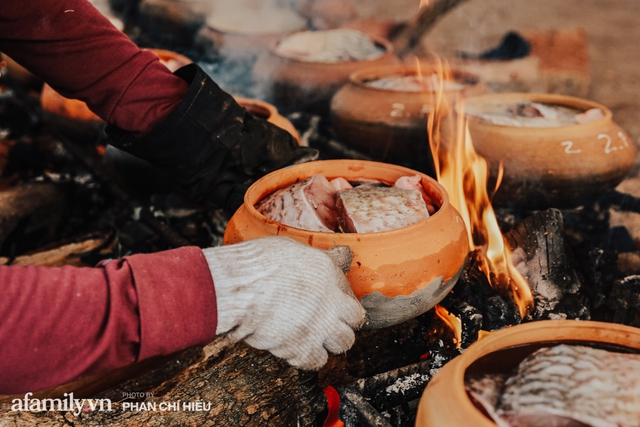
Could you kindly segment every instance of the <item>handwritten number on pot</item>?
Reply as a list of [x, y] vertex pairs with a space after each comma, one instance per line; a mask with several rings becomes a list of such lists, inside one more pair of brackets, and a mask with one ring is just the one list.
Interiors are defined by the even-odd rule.
[[612, 147], [611, 145], [612, 141], [611, 137], [607, 134], [599, 134], [597, 139], [605, 139], [607, 142], [604, 150], [606, 154], [608, 154], [618, 149], [618, 147]]
[[629, 145], [627, 139], [625, 135], [622, 131], [619, 131], [617, 135], [623, 142], [625, 146], [625, 147], [629, 147]]
[[567, 141], [561, 142], [561, 146], [564, 146], [565, 148], [565, 153], [568, 154], [576, 154], [581, 153], [581, 150], [579, 149], [572, 149], [573, 145], [573, 141], [569, 141], [571, 140]]
[[402, 113], [405, 109], [405, 105], [401, 103], [393, 103], [392, 106], [392, 111], [390, 112], [390, 116], [395, 117], [402, 117]]

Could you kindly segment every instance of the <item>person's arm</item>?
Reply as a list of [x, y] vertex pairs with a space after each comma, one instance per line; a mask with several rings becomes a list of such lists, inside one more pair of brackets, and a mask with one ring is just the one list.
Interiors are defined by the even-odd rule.
[[105, 261], [97, 268], [0, 266], [0, 394], [33, 392], [53, 387], [80, 377], [109, 371], [152, 356], [165, 355], [196, 345], [206, 344], [215, 337], [217, 320], [215, 292], [209, 268], [201, 250], [194, 246], [148, 255], [136, 255], [119, 260]]
[[227, 334], [232, 341], [244, 340], [251, 346], [266, 350], [296, 366], [306, 369], [317, 369], [325, 364], [329, 353], [340, 353], [350, 349], [355, 339], [353, 329], [363, 324], [365, 312], [354, 296], [342, 271], [350, 266], [352, 259], [344, 247], [325, 252], [283, 237], [268, 237], [238, 244], [204, 249], [191, 247], [103, 262], [97, 268], [0, 266], [0, 395], [40, 391], [86, 376], [103, 373], [154, 356], [167, 355], [192, 346], [206, 344], [218, 334]]
[[124, 34], [118, 30], [86, 0], [3, 0], [0, 4], [0, 50], [46, 82], [56, 90], [65, 96], [82, 100], [102, 119], [137, 136], [141, 136], [148, 132], [178, 106], [188, 87], [184, 81], [171, 73], [152, 52], [141, 50]]

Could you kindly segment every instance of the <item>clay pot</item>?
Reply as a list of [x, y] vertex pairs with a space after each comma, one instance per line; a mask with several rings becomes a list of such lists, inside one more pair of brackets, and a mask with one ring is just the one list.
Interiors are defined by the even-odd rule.
[[253, 99], [235, 97], [236, 101], [242, 106], [255, 115], [266, 120], [287, 131], [300, 143], [300, 135], [291, 122], [279, 113], [275, 106], [264, 101]]
[[[333, 127], [340, 140], [344, 143], [377, 160], [386, 161], [406, 165], [423, 170], [420, 166], [430, 159], [425, 158], [429, 150], [427, 139], [427, 117], [436, 101], [435, 92], [424, 92], [393, 90], [371, 87], [368, 82], [395, 76], [402, 77], [420, 75], [421, 71], [417, 67], [398, 66], [381, 66], [364, 69], [351, 74], [349, 80], [333, 97], [330, 110]], [[464, 85], [463, 90], [445, 90], [444, 95], [451, 106], [460, 97], [479, 95], [487, 92], [487, 88], [479, 78], [472, 74], [454, 70], [452, 73], [453, 81]], [[432, 73], [423, 69], [423, 75]]]
[[394, 56], [392, 44], [385, 39], [370, 37], [379, 46], [384, 48], [385, 52], [376, 58], [358, 61], [348, 61], [327, 63], [323, 62], [310, 62], [282, 56], [275, 51], [280, 40], [276, 40], [270, 44], [268, 53], [258, 58], [253, 69], [253, 76], [258, 87], [264, 91], [265, 98], [277, 105], [279, 109], [286, 112], [299, 111], [310, 112], [323, 115], [328, 113], [331, 98], [342, 85], [347, 82], [351, 73], [355, 71], [373, 66], [398, 63], [400, 61]]
[[403, 322], [427, 311], [444, 298], [457, 281], [469, 249], [466, 229], [459, 214], [450, 203], [444, 188], [428, 176], [422, 174], [422, 184], [426, 191], [440, 206], [439, 210], [429, 218], [413, 225], [395, 230], [373, 233], [333, 233], [313, 232], [287, 226], [269, 219], [258, 212], [254, 207], [257, 202], [274, 191], [316, 174], [324, 174], [329, 180], [340, 176], [352, 181], [361, 178], [374, 179], [393, 184], [400, 176], [415, 175], [416, 171], [399, 166], [381, 163], [355, 160], [329, 160], [300, 164], [273, 172], [255, 182], [245, 194], [244, 203], [229, 221], [224, 237], [225, 245], [257, 238], [276, 235], [285, 236], [321, 249], [328, 249], [336, 245], [348, 245], [354, 253], [353, 263], [347, 276], [355, 294], [367, 311], [367, 328], [377, 328], [389, 326]]
[[292, 32], [301, 31], [307, 28], [306, 21], [300, 17], [298, 21], [292, 22], [290, 26], [279, 31], [257, 32], [249, 32], [218, 27], [215, 23], [207, 22], [199, 31], [196, 37], [196, 43], [206, 50], [211, 50], [226, 58], [232, 59], [255, 58], [259, 55], [268, 51], [270, 43], [271, 43]]
[[632, 167], [636, 151], [630, 136], [613, 121], [611, 111], [600, 103], [564, 95], [516, 93], [485, 95], [464, 100], [467, 106], [493, 100], [526, 100], [563, 106], [584, 110], [598, 108], [603, 111], [604, 117], [594, 122], [567, 126], [542, 128], [503, 126], [485, 122], [473, 117], [468, 117], [468, 126], [476, 151], [488, 161], [493, 179], [497, 176], [500, 163], [504, 164], [504, 178], [492, 202], [499, 205], [513, 205], [537, 208], [544, 208], [549, 206], [568, 207], [590, 200], [605, 190], [613, 188], [625, 178]]
[[[58, 93], [52, 88], [48, 84], [44, 84], [41, 94], [41, 102], [45, 118], [52, 126], [71, 138], [92, 141], [96, 139], [106, 124], [102, 119], [92, 112], [84, 102], [76, 99], [70, 99], [63, 96]], [[172, 72], [185, 65], [191, 63], [191, 60], [184, 56], [170, 51], [158, 49], [150, 49], [162, 60]]]
[[591, 345], [604, 348], [613, 346], [640, 351], [640, 329], [617, 324], [589, 321], [559, 320], [549, 320], [523, 324], [502, 330], [472, 344], [464, 353], [445, 365], [430, 382], [421, 398], [416, 419], [416, 427], [496, 427], [495, 423], [478, 410], [467, 395], [464, 384], [464, 377], [467, 372], [510, 372], [526, 357], [534, 351], [542, 347], [563, 343], [581, 345]]

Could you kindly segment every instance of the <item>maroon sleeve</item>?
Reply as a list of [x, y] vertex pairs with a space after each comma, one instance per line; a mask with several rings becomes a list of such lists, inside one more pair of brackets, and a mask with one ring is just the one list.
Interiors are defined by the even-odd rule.
[[79, 99], [87, 103], [90, 109], [107, 122], [130, 132], [139, 137], [149, 131], [177, 107], [189, 87], [183, 80], [175, 76], [162, 64], [152, 52], [141, 50], [124, 34], [118, 30], [86, 0], [1, 0], [0, 5], [0, 50], [42, 79], [64, 96]]
[[169, 354], [191, 346], [205, 344], [214, 338], [217, 321], [215, 293], [210, 272], [202, 251], [194, 246], [147, 255], [136, 255], [119, 260], [104, 262], [97, 268], [0, 266], [0, 395], [40, 391], [85, 376], [109, 371], [148, 357]]

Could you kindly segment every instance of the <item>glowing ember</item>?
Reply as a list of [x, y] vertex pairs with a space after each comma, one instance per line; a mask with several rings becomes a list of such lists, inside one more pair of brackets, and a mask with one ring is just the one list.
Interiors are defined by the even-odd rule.
[[456, 348], [460, 348], [461, 344], [462, 330], [462, 324], [460, 319], [456, 316], [452, 314], [446, 309], [440, 305], [436, 305], [434, 308], [436, 316], [438, 316], [454, 333], [454, 341]]
[[[469, 232], [470, 249], [480, 251], [482, 262], [482, 269], [492, 285], [512, 294], [523, 319], [533, 306], [533, 296], [526, 280], [517, 270], [512, 261], [511, 252], [505, 244], [486, 187], [489, 174], [487, 162], [475, 152], [465, 120], [463, 100], [459, 99], [456, 103], [456, 114], [451, 114], [452, 108], [440, 87], [436, 92], [433, 102], [434, 108], [429, 114], [428, 131], [431, 149], [434, 154], [436, 172], [438, 180], [447, 190], [452, 204], [461, 213]], [[440, 77], [439, 82], [443, 81], [450, 76], [450, 69], [436, 58], [435, 68]], [[500, 182], [502, 171], [500, 172], [496, 189]]]

